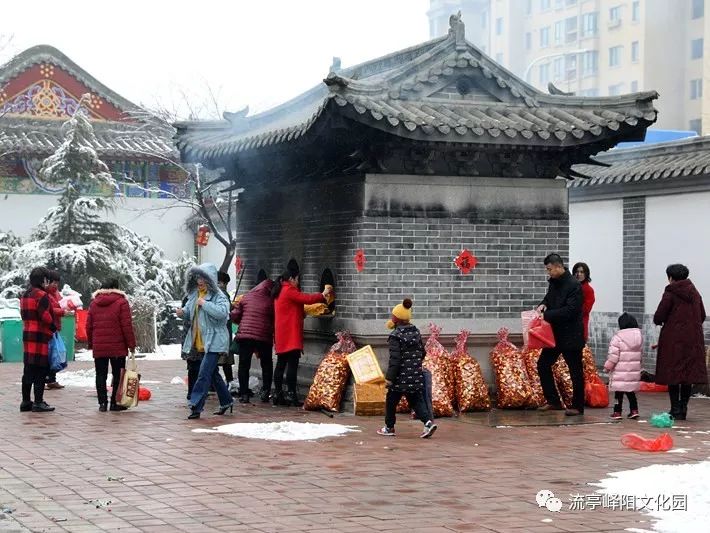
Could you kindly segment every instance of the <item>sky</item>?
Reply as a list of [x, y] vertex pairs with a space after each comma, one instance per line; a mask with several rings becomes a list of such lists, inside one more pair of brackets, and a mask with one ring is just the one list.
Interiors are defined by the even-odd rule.
[[67, 0], [62, 1], [34, 0], [31, 10], [19, 2], [4, 4], [0, 25], [0, 43], [12, 39], [0, 52], [0, 62], [4, 63], [14, 55], [34, 45], [47, 44], [54, 46], [104, 84], [134, 103], [176, 111], [184, 117], [191, 108], [202, 117], [215, 116], [217, 111], [236, 111], [248, 105], [251, 113], [272, 107], [316, 85], [327, 75], [334, 56], [338, 56], [346, 67], [428, 40], [427, 0], [221, 0], [142, 0], [105, 1]]

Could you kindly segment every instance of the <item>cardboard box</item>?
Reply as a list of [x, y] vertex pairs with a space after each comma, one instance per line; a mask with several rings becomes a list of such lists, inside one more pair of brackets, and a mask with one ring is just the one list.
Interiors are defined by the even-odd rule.
[[386, 391], [384, 382], [378, 383], [367, 383], [359, 384], [357, 382], [354, 386], [354, 414], [361, 416], [384, 416], [385, 412], [385, 399]]
[[376, 356], [370, 345], [368, 345], [348, 355], [347, 359], [355, 380], [356, 384], [371, 383], [378, 383], [386, 381], [384, 375], [380, 367]]

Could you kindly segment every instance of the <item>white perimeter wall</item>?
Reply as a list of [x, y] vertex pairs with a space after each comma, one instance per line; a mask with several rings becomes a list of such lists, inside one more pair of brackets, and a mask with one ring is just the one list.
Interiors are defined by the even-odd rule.
[[[189, 208], [175, 204], [174, 200], [138, 198], [117, 199], [117, 210], [112, 214], [107, 215], [109, 219], [149, 238], [164, 250], [167, 258], [174, 259], [180, 256], [183, 251], [193, 254], [193, 235], [183, 227], [191, 212]], [[33, 229], [49, 208], [56, 204], [60, 196], [40, 194], [25, 195], [19, 194], [0, 195], [0, 231], [10, 231], [23, 238], [28, 237]]]
[[579, 261], [589, 264], [596, 300], [593, 311], [621, 312], [623, 307], [622, 279], [623, 269], [623, 218], [622, 199], [569, 204], [570, 236], [570, 268]]
[[710, 309], [710, 231], [710, 192], [695, 192], [697, 193], [646, 197], [646, 252], [645, 256], [646, 268], [645, 301], [646, 313], [654, 313], [660, 300], [667, 281], [665, 270], [668, 265], [674, 263], [684, 263], [690, 270], [690, 277], [704, 298], [706, 309]]

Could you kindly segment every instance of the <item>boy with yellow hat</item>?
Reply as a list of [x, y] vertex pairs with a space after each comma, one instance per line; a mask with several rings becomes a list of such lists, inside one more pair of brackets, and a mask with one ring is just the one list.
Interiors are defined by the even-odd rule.
[[392, 309], [391, 318], [387, 323], [387, 327], [393, 330], [388, 339], [390, 356], [386, 377], [386, 383], [387, 389], [385, 411], [385, 426], [377, 432], [383, 436], [395, 436], [396, 408], [402, 396], [406, 396], [408, 402], [424, 425], [420, 438], [428, 438], [432, 436], [437, 427], [430, 418], [430, 412], [426, 405], [424, 395], [424, 379], [422, 364], [425, 354], [424, 345], [419, 331], [410, 321], [412, 317], [412, 299], [406, 298]]

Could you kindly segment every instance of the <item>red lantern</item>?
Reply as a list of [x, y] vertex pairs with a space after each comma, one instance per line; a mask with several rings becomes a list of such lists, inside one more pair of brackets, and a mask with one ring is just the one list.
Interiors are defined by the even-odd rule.
[[454, 259], [454, 263], [462, 274], [468, 274], [478, 263], [477, 259], [468, 249], [463, 249], [458, 256]]
[[209, 240], [210, 234], [210, 230], [208, 225], [203, 225], [198, 226], [196, 237], [196, 244], [199, 246], [206, 246]]
[[366, 261], [365, 255], [363, 249], [358, 249], [353, 259], [356, 266], [357, 272], [362, 272], [364, 269]]

